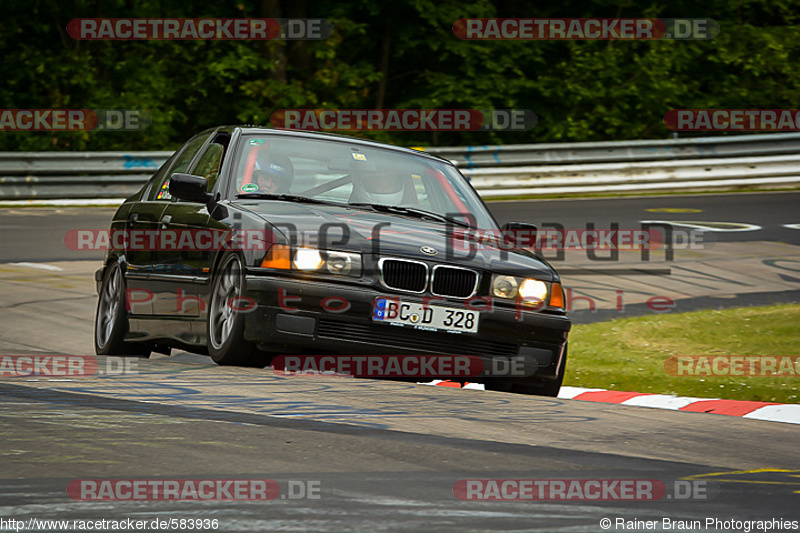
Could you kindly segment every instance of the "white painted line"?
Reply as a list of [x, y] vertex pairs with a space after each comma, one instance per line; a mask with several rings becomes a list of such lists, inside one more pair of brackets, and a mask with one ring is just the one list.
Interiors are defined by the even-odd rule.
[[[646, 224], [662, 224], [696, 229], [700, 231], [717, 232], [735, 232], [756, 231], [762, 229], [762, 227], [754, 224], [733, 222], [710, 222], [688, 221], [647, 220], [643, 220], [639, 223]], [[714, 224], [724, 225], [733, 227], [727, 228], [718, 226], [714, 226]]]
[[20, 262], [11, 263], [11, 265], [38, 269], [52, 271], [62, 271], [63, 268], [55, 266], [42, 263]]
[[783, 227], [790, 229], [800, 229], [800, 224], [784, 224]]
[[60, 200], [56, 199], [50, 200], [24, 200], [0, 201], [0, 207], [19, 207], [32, 206], [37, 207], [48, 206], [67, 207], [74, 206], [78, 207], [87, 206], [97, 207], [98, 206], [117, 207], [124, 202], [125, 198], [112, 198], [110, 199], [68, 199]]
[[709, 400], [709, 398], [679, 397], [671, 395], [653, 394], [649, 395], [635, 397], [622, 402], [623, 405], [627, 405], [667, 409], [674, 410], [678, 410], [697, 401]]
[[[671, 181], [650, 183], [629, 183], [617, 185], [599, 185], [548, 187], [541, 186], [537, 187], [506, 189], [487, 189], [480, 187], [476, 187], [479, 194], [484, 198], [503, 196], [512, 196], [558, 194], [595, 193], [625, 192], [629, 191], [636, 192], [647, 190], [651, 191], [670, 190], [687, 191], [694, 188], [714, 188], [718, 189], [733, 186], [738, 187], [742, 186], [751, 187], [767, 185], [783, 185], [796, 187], [800, 181], [800, 176], [788, 176], [790, 177], [725, 179], [681, 181], [675, 182]], [[567, 169], [569, 173], [575, 169]], [[468, 178], [472, 175], [465, 173]], [[562, 182], [558, 177], [554, 179]]]
[[562, 386], [559, 391], [558, 398], [563, 399], [572, 399], [577, 396], [583, 393], [588, 392], [595, 392], [604, 391], [605, 389], [588, 388], [572, 387], [566, 386]]
[[800, 424], [800, 405], [790, 404], [784, 404], [782, 405], [773, 405], [765, 406], [743, 416], [743, 418], [787, 423]]

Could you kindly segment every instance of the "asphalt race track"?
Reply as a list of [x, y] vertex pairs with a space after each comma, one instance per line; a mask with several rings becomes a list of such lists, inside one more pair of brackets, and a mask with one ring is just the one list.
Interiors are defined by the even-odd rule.
[[[172, 356], [154, 355], [150, 360], [97, 358], [99, 372], [86, 377], [0, 377], [0, 515], [3, 519], [120, 520], [218, 519], [221, 531], [602, 531], [601, 519], [611, 519], [611, 531], [679, 530], [674, 521], [700, 520], [705, 531], [742, 531], [729, 520], [800, 520], [800, 430], [794, 425], [714, 415], [446, 388], [398, 382], [325, 377], [285, 377], [267, 369], [217, 367], [206, 357], [174, 351]], [[713, 242], [697, 249], [677, 250], [671, 261], [656, 253], [645, 263], [637, 253], [625, 252], [614, 262], [591, 261], [584, 252], [568, 251], [563, 261], [552, 261], [575, 296], [583, 296], [572, 315], [580, 322], [655, 312], [646, 303], [655, 295], [672, 299], [671, 311], [800, 300], [800, 228], [800, 192], [490, 203], [499, 221], [518, 220], [584, 230], [587, 222], [637, 229], [644, 219], [731, 229], [738, 223], [741, 231], [713, 232]], [[66, 250], [62, 237], [68, 229], [105, 229], [113, 209], [0, 209], [0, 354], [91, 355], [95, 295], [92, 276], [102, 254]], [[104, 479], [209, 480], [275, 480], [281, 492], [272, 501], [91, 501], [66, 492], [71, 481]], [[641, 480], [665, 489], [657, 498], [598, 498], [507, 501], [462, 500], [465, 480]], [[619, 528], [616, 519], [654, 521], [654, 527]], [[617, 291], [623, 291], [625, 306], [617, 307]]]

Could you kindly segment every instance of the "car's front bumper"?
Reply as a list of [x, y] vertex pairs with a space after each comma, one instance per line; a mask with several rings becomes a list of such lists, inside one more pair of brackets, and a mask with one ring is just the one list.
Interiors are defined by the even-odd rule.
[[[351, 284], [254, 274], [248, 274], [246, 282], [247, 309], [244, 335], [247, 340], [258, 343], [264, 349], [278, 353], [299, 351], [353, 355], [465, 355], [481, 357], [485, 368], [492, 368], [492, 360], [516, 358], [524, 360], [526, 368], [538, 378], [546, 380], [556, 378], [563, 363], [567, 338], [571, 324], [567, 315], [533, 311], [494, 301], [490, 310], [481, 311], [478, 333], [453, 333], [442, 331], [425, 331], [406, 326], [400, 327], [372, 320], [373, 304], [376, 297], [398, 297], [403, 301], [423, 303], [422, 296], [381, 292], [369, 287]], [[464, 300], [445, 299], [427, 302], [431, 304], [464, 308]]]

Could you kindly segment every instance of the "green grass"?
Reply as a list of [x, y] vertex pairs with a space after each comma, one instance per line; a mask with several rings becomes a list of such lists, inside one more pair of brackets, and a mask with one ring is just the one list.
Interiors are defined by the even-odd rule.
[[692, 312], [680, 314], [650, 316], [575, 326], [570, 334], [569, 360], [564, 385], [583, 387], [700, 397], [787, 403], [800, 403], [800, 377], [720, 376], [672, 376], [666, 372], [664, 362], [671, 355], [747, 355], [800, 356], [800, 305], [787, 305]]

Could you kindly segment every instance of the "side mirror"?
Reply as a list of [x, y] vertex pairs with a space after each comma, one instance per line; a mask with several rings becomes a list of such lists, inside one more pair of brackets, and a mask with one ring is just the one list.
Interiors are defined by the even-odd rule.
[[506, 242], [513, 243], [515, 247], [524, 248], [532, 248], [536, 246], [538, 228], [535, 224], [520, 222], [507, 222], [502, 228], [504, 238]]
[[191, 202], [204, 203], [208, 203], [213, 196], [206, 192], [207, 186], [207, 181], [205, 177], [181, 173], [176, 173], [171, 176], [169, 186], [169, 193], [174, 197]]

